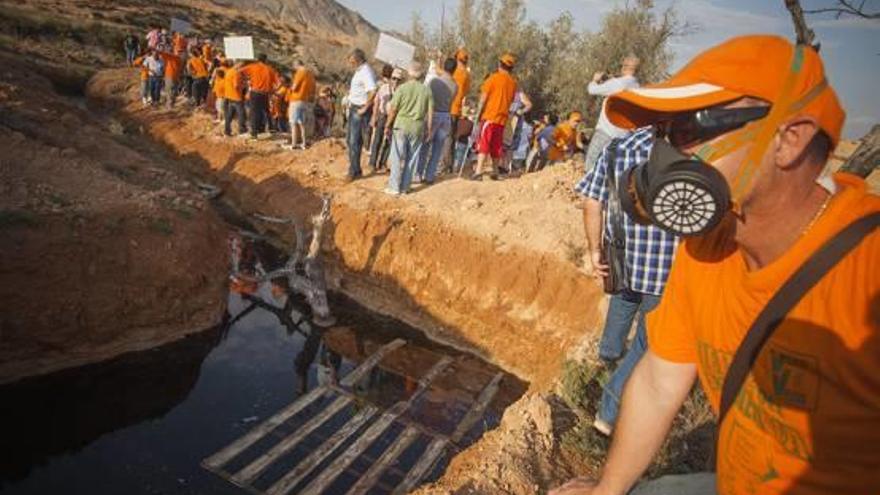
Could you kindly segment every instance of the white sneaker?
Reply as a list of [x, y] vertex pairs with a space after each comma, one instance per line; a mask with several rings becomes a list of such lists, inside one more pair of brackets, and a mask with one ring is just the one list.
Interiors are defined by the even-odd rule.
[[397, 197], [401, 195], [401, 193], [399, 192], [389, 188], [386, 188], [382, 191], [386, 194]]
[[292, 145], [288, 144], [282, 144], [281, 147], [281, 149], [286, 150], [293, 150], [295, 149]]
[[606, 437], [611, 436], [613, 430], [612, 426], [603, 420], [597, 417], [594, 421], [592, 425], [594, 429], [595, 429]]

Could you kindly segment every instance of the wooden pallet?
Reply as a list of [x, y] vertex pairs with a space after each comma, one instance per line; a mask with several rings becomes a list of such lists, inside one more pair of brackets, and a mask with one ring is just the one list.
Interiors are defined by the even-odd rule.
[[[401, 338], [383, 346], [342, 379], [339, 385], [326, 385], [318, 387], [298, 399], [226, 447], [202, 461], [203, 467], [252, 493], [271, 495], [288, 495], [311, 474], [313, 478], [304, 486], [296, 490], [297, 494], [314, 495], [324, 493], [343, 472], [351, 473], [350, 466], [360, 456], [396, 422], [404, 425], [403, 430], [347, 491], [348, 495], [365, 494], [378, 485], [381, 475], [392, 468], [404, 479], [395, 487], [382, 486], [394, 494], [404, 494], [414, 488], [427, 476], [440, 458], [472, 429], [484, 414], [499, 388], [503, 373], [496, 374], [484, 388], [467, 413], [449, 436], [439, 435], [404, 417], [408, 409], [427, 391], [434, 380], [450, 367], [454, 359], [444, 356], [420, 378], [416, 389], [407, 400], [398, 402], [385, 410], [374, 404], [365, 404], [321, 444], [267, 488], [259, 489], [253, 484], [278, 461], [339, 412], [355, 403], [363, 404], [364, 400], [354, 395], [349, 389], [365, 377], [390, 353], [406, 344]], [[422, 435], [430, 436], [430, 442], [411, 469], [403, 474], [394, 467], [398, 458]], [[280, 439], [258, 455], [245, 466], [233, 472], [225, 468], [246, 450], [269, 437]], [[285, 435], [278, 433], [278, 427], [313, 404], [327, 402], [325, 407], [308, 418], [297, 430]], [[319, 472], [314, 472], [341, 446], [349, 442], [349, 446]]]

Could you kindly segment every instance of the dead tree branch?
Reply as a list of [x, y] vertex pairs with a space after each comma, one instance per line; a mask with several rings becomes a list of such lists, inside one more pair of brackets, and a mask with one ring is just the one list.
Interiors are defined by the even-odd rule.
[[819, 47], [818, 43], [815, 43], [815, 34], [813, 30], [809, 28], [804, 17], [804, 13], [799, 0], [785, 0], [785, 4], [790, 13], [795, 29], [797, 43], [809, 46], [814, 46], [818, 52]]
[[864, 178], [868, 177], [880, 163], [880, 125], [875, 125], [872, 129], [866, 136], [862, 138], [862, 143], [842, 166], [840, 170], [858, 175]]
[[852, 0], [838, 0], [835, 6], [804, 10], [804, 14], [813, 14], [832, 13], [837, 18], [847, 15], [868, 19], [880, 19], [880, 12], [867, 12], [864, 7], [867, 0], [863, 0], [856, 6]]

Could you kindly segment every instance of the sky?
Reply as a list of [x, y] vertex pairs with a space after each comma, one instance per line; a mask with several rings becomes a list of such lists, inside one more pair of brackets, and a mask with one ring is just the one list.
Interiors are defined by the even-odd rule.
[[[807, 18], [822, 45], [821, 51], [829, 81], [836, 91], [847, 113], [844, 138], [858, 139], [880, 121], [880, 44], [880, 20], [866, 20], [849, 17], [837, 19], [829, 15], [814, 15]], [[675, 55], [672, 71], [678, 69], [699, 52], [733, 36], [758, 33], [773, 33], [794, 39], [792, 23], [782, 0], [655, 0], [656, 9], [663, 9], [674, 3], [681, 16], [697, 26], [698, 32], [673, 40], [670, 47]], [[426, 22], [440, 24], [442, 0], [336, 0], [357, 11], [380, 29], [407, 31], [413, 12], [418, 12]], [[625, 0], [526, 0], [528, 18], [544, 24], [568, 10], [574, 17], [577, 29], [597, 31], [603, 15]], [[801, 0], [805, 9], [830, 6], [835, 0]], [[445, 0], [448, 20], [457, 7], [457, 0]], [[880, 11], [880, 0], [867, 0], [865, 6], [872, 12]]]

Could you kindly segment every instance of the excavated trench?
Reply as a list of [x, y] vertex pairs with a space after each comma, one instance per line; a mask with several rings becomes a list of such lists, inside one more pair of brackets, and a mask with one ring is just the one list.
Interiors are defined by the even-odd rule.
[[[133, 88], [130, 70], [99, 73], [86, 87], [90, 108], [109, 111], [127, 130], [143, 137], [143, 150], [157, 152], [153, 140], [175, 156], [183, 171], [224, 189], [223, 204], [244, 212], [306, 218], [317, 211], [324, 196], [333, 195], [332, 223], [322, 248], [336, 324], [324, 330], [310, 322], [311, 310], [300, 297], [265, 282], [254, 291], [231, 291], [223, 324], [174, 343], [101, 363], [24, 381], [2, 389], [8, 399], [1, 423], [10, 455], [0, 475], [3, 493], [83, 492], [100, 493], [240, 493], [234, 484], [259, 493], [345, 493], [387, 493], [440, 477], [452, 458], [499, 424], [506, 409], [519, 400], [529, 386], [538, 393], [552, 386], [565, 357], [599, 318], [601, 297], [593, 284], [555, 254], [500, 245], [495, 238], [456, 227], [424, 211], [405, 211], [360, 188], [344, 188], [315, 172], [313, 163], [300, 168], [264, 150], [250, 150], [206, 136], [203, 122], [182, 121], [179, 113], [148, 114], [129, 102]], [[285, 256], [263, 242], [255, 245], [259, 265], [282, 265]], [[283, 249], [295, 241], [290, 233], [263, 224], [262, 232]], [[227, 456], [223, 454], [253, 431], [262, 431], [255, 441]], [[549, 408], [533, 396], [523, 408]], [[240, 217], [220, 208], [229, 222], [240, 223]], [[309, 468], [296, 477], [297, 465]], [[377, 354], [378, 362], [362, 370]]]

